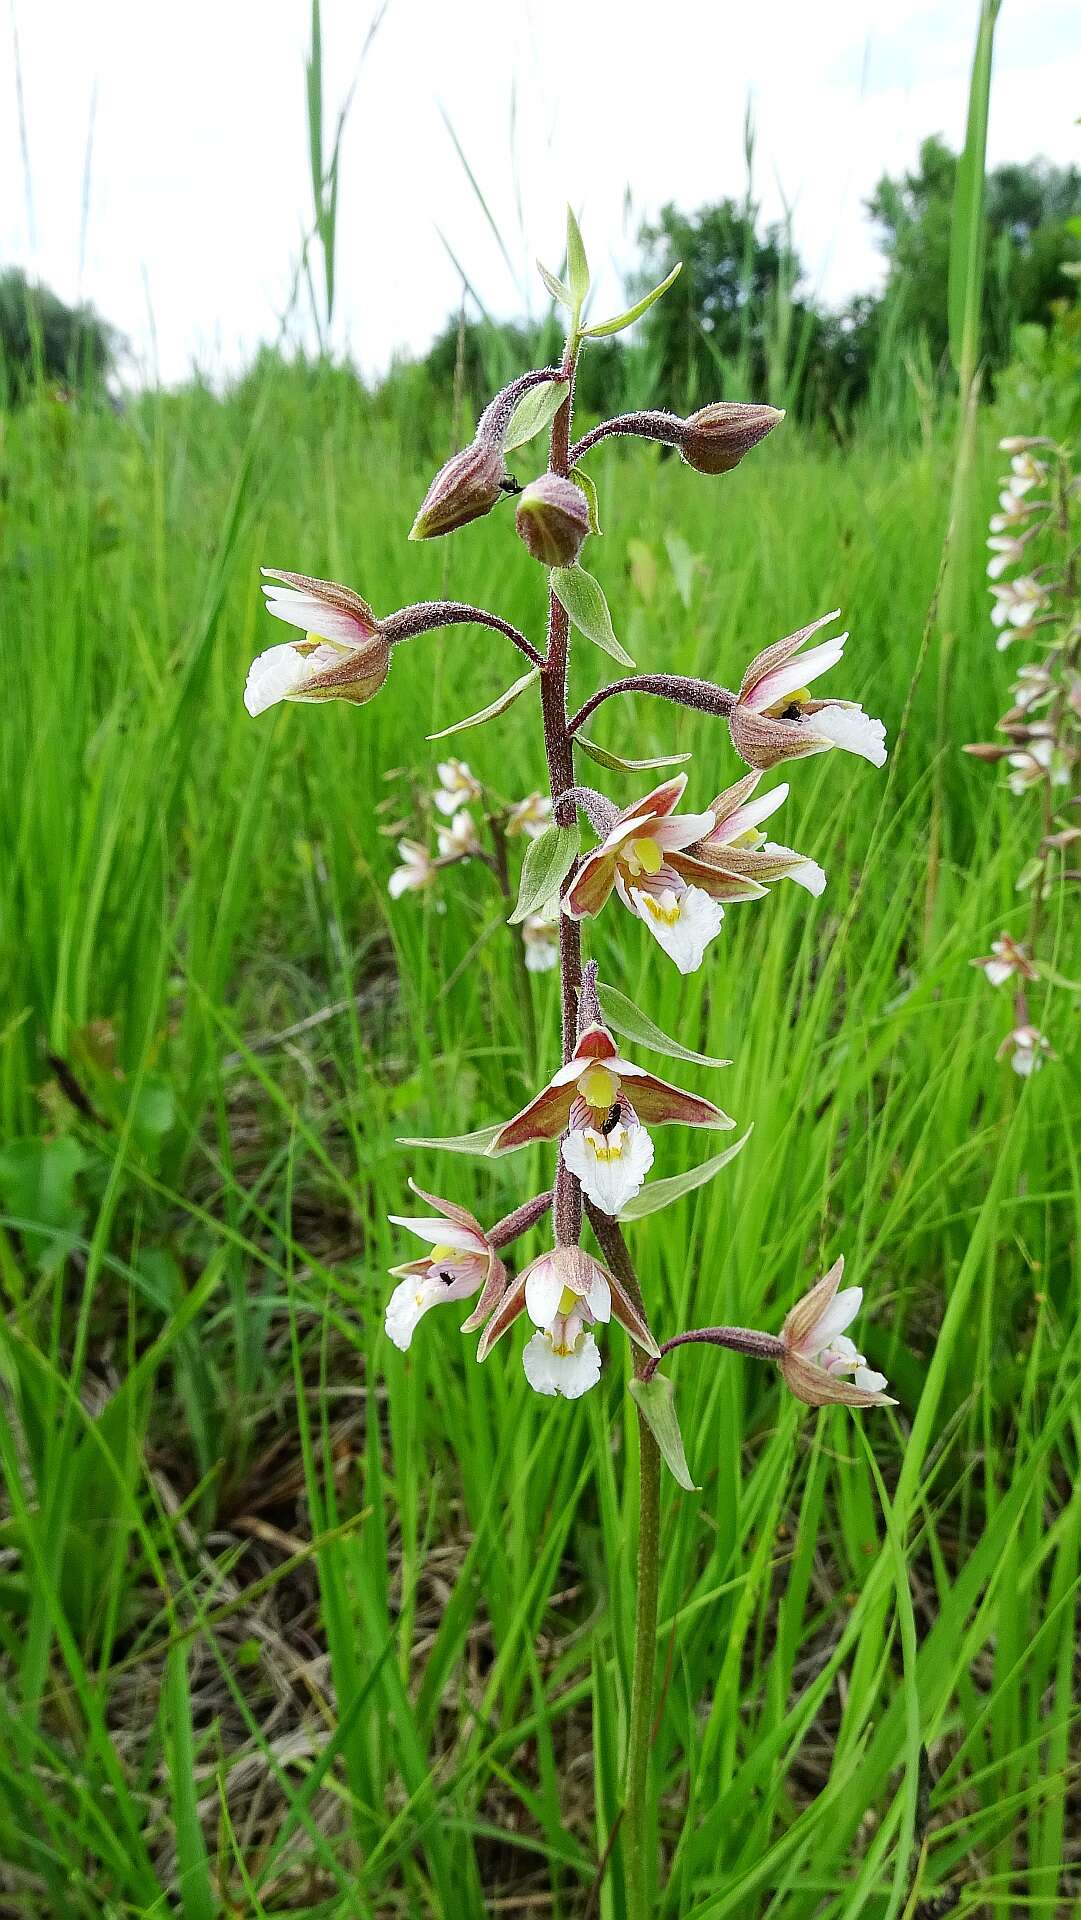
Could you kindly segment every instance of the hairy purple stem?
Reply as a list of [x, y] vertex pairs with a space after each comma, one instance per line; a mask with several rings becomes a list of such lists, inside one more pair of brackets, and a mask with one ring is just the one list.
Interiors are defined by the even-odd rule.
[[[754, 1357], [779, 1362], [785, 1351], [784, 1342], [778, 1337], [756, 1330], [725, 1326], [718, 1326], [686, 1331], [661, 1344], [660, 1357], [681, 1346], [691, 1344], [709, 1344]], [[651, 1378], [659, 1363], [659, 1359], [646, 1358], [644, 1378]]]
[[719, 717], [728, 718], [737, 704], [736, 695], [703, 679], [665, 674], [632, 675], [604, 686], [588, 699], [567, 723], [568, 733], [573, 736], [596, 709], [606, 700], [617, 695], [640, 692]]
[[380, 631], [387, 642], [392, 645], [431, 630], [459, 624], [474, 624], [490, 628], [504, 635], [538, 668], [544, 665], [542, 656], [523, 633], [501, 617], [486, 610], [453, 601], [430, 601], [406, 607], [380, 622]]
[[670, 412], [654, 409], [629, 413], [603, 422], [580, 439], [570, 450], [570, 460], [573, 465], [596, 445], [607, 438], [615, 436], [635, 436], [676, 447], [681, 446], [684, 424], [680, 417]]
[[524, 1203], [488, 1230], [487, 1237], [489, 1244], [498, 1250], [507, 1246], [534, 1227], [551, 1208], [553, 1195], [549, 1190]]

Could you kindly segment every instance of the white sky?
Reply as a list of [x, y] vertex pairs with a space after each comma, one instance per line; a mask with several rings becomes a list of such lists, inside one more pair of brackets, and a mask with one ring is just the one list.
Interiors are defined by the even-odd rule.
[[[558, 268], [566, 199], [578, 206], [599, 286], [596, 312], [613, 310], [639, 219], [671, 198], [685, 208], [744, 191], [743, 118], [751, 96], [757, 125], [756, 185], [767, 215], [793, 205], [796, 242], [814, 282], [830, 302], [876, 283], [881, 268], [862, 203], [880, 174], [912, 164], [922, 136], [939, 131], [956, 146], [962, 139], [977, 0], [564, 0], [392, 0], [362, 69], [342, 152], [337, 343], [373, 372], [398, 348], [423, 349], [458, 301], [460, 285], [441, 232], [490, 310], [507, 315], [544, 300], [529, 267], [534, 252]], [[211, 374], [236, 369], [281, 323], [310, 212], [304, 68], [310, 16], [307, 0], [10, 0], [11, 22], [0, 44], [0, 265], [23, 264], [67, 297], [86, 296], [130, 338], [136, 371], [179, 380], [195, 359]], [[1060, 163], [1079, 159], [1081, 9], [1071, 0], [1005, 0], [998, 27], [990, 141], [992, 163], [1044, 154]], [[376, 0], [324, 0], [324, 71], [329, 125], [352, 80]], [[508, 246], [520, 291], [474, 198], [441, 116], [452, 121]], [[18, 31], [30, 179], [22, 157], [13, 48]], [[96, 98], [84, 251], [83, 206], [88, 136]]]

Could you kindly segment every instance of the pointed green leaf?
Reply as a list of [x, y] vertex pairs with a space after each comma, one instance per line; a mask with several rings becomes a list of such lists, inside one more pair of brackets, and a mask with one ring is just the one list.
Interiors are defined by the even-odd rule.
[[552, 569], [550, 577], [552, 589], [574, 624], [585, 636], [625, 666], [633, 667], [635, 663], [616, 638], [605, 596], [597, 580], [584, 569], [576, 565], [572, 567]]
[[509, 452], [524, 444], [548, 427], [567, 393], [569, 382], [560, 380], [543, 382], [528, 390], [516, 407], [510, 421], [504, 441], [504, 453]]
[[713, 1057], [687, 1048], [668, 1036], [621, 991], [598, 982], [597, 991], [606, 1024], [620, 1036], [648, 1049], [694, 1064], [720, 1069], [731, 1064], [730, 1060]]
[[665, 279], [628, 310], [606, 321], [592, 324], [582, 330], [586, 337], [597, 338], [614, 334], [630, 326], [644, 314], [671, 286], [681, 271], [682, 263], [678, 261]]
[[569, 477], [574, 481], [585, 495], [588, 504], [590, 534], [599, 537], [602, 532], [599, 520], [599, 502], [597, 488], [591, 476], [579, 465], [571, 468]]
[[753, 1125], [741, 1138], [728, 1149], [682, 1174], [648, 1184], [620, 1210], [619, 1219], [626, 1221], [641, 1219], [676, 1201], [707, 1183], [742, 1150], [753, 1130]]
[[527, 848], [521, 872], [518, 902], [508, 922], [512, 925], [519, 924], [529, 916], [542, 911], [557, 899], [561, 886], [578, 854], [580, 846], [580, 831], [577, 824], [565, 827], [553, 824], [547, 827]]
[[502, 1122], [492, 1126], [462, 1135], [437, 1138], [422, 1138], [400, 1137], [395, 1143], [403, 1147], [440, 1150], [460, 1154], [484, 1155], [502, 1128]]
[[690, 752], [666, 756], [634, 759], [622, 757], [592, 742], [577, 732], [574, 736], [575, 744], [599, 765], [609, 770], [633, 772], [652, 770], [678, 765], [689, 761], [692, 757]]
[[674, 1403], [674, 1388], [670, 1379], [656, 1370], [649, 1380], [632, 1379], [629, 1383], [630, 1393], [655, 1438], [663, 1459], [679, 1485], [689, 1493], [700, 1490], [690, 1475]]
[[427, 737], [431, 741], [440, 740], [454, 734], [480, 725], [504, 713], [539, 677], [539, 669], [533, 668], [521, 677], [485, 708]]
[[536, 262], [538, 271], [547, 290], [557, 302], [573, 312], [575, 297], [564, 281], [545, 267], [539, 258]]
[[574, 297], [575, 307], [579, 311], [589, 291], [590, 281], [589, 268], [581, 232], [573, 210], [567, 205], [567, 271], [569, 284]]

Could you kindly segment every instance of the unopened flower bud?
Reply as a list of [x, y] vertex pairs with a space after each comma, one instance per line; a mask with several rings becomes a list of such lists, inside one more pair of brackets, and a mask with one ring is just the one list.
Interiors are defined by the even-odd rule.
[[422, 540], [447, 534], [488, 513], [500, 497], [506, 475], [501, 443], [478, 439], [450, 459], [435, 477], [416, 517], [409, 536], [410, 540]]
[[587, 500], [580, 488], [568, 479], [549, 473], [541, 476], [526, 487], [519, 500], [516, 515], [517, 531], [527, 549], [536, 560], [551, 568], [573, 566], [589, 532], [589, 512]]
[[717, 402], [702, 408], [683, 422], [679, 443], [683, 460], [698, 472], [711, 474], [728, 472], [784, 418], [784, 412], [766, 405]]

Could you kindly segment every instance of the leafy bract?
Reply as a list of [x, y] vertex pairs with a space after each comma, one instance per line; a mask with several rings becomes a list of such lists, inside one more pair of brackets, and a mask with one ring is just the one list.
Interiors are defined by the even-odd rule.
[[510, 925], [519, 924], [531, 915], [542, 911], [558, 898], [561, 886], [578, 854], [580, 846], [580, 830], [576, 823], [570, 826], [550, 825], [528, 846], [523, 863], [517, 904], [510, 918]]
[[656, 1370], [649, 1380], [632, 1379], [629, 1384], [630, 1393], [651, 1431], [666, 1464], [679, 1485], [689, 1492], [700, 1490], [690, 1475], [675, 1408], [673, 1382]]
[[486, 707], [428, 736], [429, 741], [440, 740], [456, 733], [481, 725], [505, 712], [539, 677], [539, 668], [532, 668], [522, 676]]
[[731, 1065], [731, 1060], [714, 1057], [689, 1049], [667, 1035], [627, 995], [613, 987], [598, 982], [597, 992], [603, 1014], [609, 1027], [620, 1036], [648, 1049], [694, 1064], [715, 1068]]
[[569, 383], [564, 380], [553, 380], [540, 383], [525, 393], [512, 414], [504, 440], [504, 453], [510, 452], [525, 444], [550, 425], [551, 421], [567, 394]]
[[626, 311], [605, 321], [592, 324], [582, 330], [585, 337], [599, 338], [620, 332], [634, 323], [667, 291], [681, 272], [682, 262], [677, 262], [665, 279]]
[[753, 1126], [728, 1149], [682, 1174], [646, 1184], [635, 1197], [626, 1202], [619, 1215], [620, 1220], [638, 1220], [674, 1202], [707, 1183], [742, 1150], [753, 1130]]
[[633, 667], [635, 663], [616, 638], [605, 596], [597, 580], [584, 569], [576, 566], [552, 569], [550, 577], [553, 591], [576, 627], [591, 641], [625, 666]]

